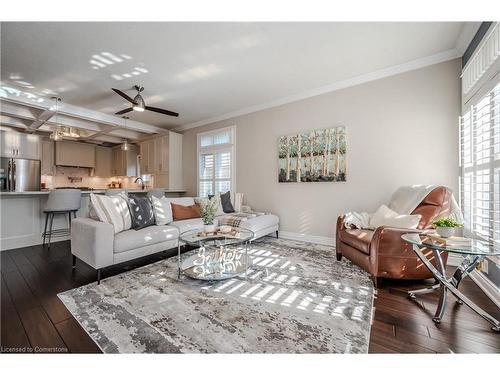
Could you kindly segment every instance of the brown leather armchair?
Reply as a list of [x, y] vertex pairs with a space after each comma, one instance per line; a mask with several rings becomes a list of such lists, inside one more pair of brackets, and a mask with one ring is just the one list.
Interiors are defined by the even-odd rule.
[[[433, 221], [440, 217], [449, 215], [451, 203], [451, 193], [446, 187], [437, 187], [429, 193], [412, 213], [423, 215], [416, 230], [397, 228], [382, 226], [373, 231], [345, 227], [343, 216], [338, 217], [336, 231], [336, 253], [338, 262], [344, 256], [371, 274], [376, 287], [380, 278], [417, 280], [431, 278], [432, 274], [422, 263], [413, 252], [412, 246], [401, 239], [402, 233], [417, 232], [430, 228]], [[437, 267], [431, 252], [429, 252], [428, 259]], [[443, 257], [446, 266], [447, 253]]]

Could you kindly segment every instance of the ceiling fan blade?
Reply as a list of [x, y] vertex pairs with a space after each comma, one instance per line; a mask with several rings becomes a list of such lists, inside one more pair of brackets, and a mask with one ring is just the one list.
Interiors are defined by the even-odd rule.
[[175, 112], [154, 107], [146, 106], [145, 105], [145, 109], [151, 111], [159, 113], [166, 115], [177, 117], [179, 116], [179, 114]]
[[120, 90], [113, 88], [112, 89], [113, 91], [128, 101], [132, 103], [135, 103], [133, 99], [131, 98], [126, 94]]
[[132, 108], [126, 108], [126, 109], [116, 112], [115, 115], [121, 115], [129, 112], [133, 110]]

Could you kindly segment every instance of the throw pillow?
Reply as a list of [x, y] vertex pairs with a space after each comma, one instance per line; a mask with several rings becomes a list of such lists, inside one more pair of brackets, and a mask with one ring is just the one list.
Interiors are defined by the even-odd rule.
[[185, 220], [195, 218], [199, 218], [201, 217], [200, 206], [197, 204], [186, 206], [171, 203], [172, 214], [173, 216], [173, 220], [177, 221], [178, 220]]
[[115, 233], [130, 229], [132, 224], [130, 212], [127, 203], [127, 198], [125, 194], [119, 194], [112, 196], [99, 195], [91, 193], [90, 198], [93, 210], [98, 220], [108, 223], [113, 225]]
[[370, 226], [376, 228], [382, 226], [387, 226], [399, 228], [412, 229], [416, 229], [421, 219], [421, 215], [401, 215], [387, 207], [386, 205], [381, 205], [377, 211], [373, 214], [370, 220]]
[[231, 200], [230, 191], [220, 195], [220, 198], [222, 206], [224, 213], [231, 213], [235, 212]]
[[165, 197], [158, 198], [152, 195], [152, 201], [156, 225], [165, 225], [171, 223], [173, 220], [171, 205], [171, 203], [169, 199]]
[[153, 209], [153, 207], [149, 198], [145, 196], [135, 195], [129, 195], [128, 201], [132, 222], [132, 228], [138, 230], [155, 224], [155, 219]]

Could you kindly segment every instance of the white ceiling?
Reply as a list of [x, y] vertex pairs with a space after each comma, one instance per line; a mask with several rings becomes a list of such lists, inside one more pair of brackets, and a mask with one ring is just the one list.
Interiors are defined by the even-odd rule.
[[477, 29], [478, 23], [444, 22], [434, 23], [177, 23], [1, 23], [1, 79], [3, 85], [23, 86], [28, 91], [50, 95], [57, 93], [67, 103], [111, 114], [128, 106], [123, 99], [111, 91], [111, 87], [118, 88], [133, 96], [132, 85], [141, 83], [145, 88], [143, 95], [148, 105], [165, 108], [180, 113], [180, 118], [175, 118], [149, 112], [131, 112], [130, 117], [134, 120], [167, 128], [203, 123], [248, 108], [260, 106], [358, 76], [412, 61], [444, 53], [448, 56], [459, 56]]

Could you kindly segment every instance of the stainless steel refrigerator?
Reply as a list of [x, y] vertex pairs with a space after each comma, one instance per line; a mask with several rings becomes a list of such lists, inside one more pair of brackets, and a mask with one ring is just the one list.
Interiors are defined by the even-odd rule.
[[0, 163], [0, 191], [7, 191], [20, 192], [27, 191], [40, 191], [41, 169], [41, 161], [39, 160], [8, 158], [2, 157]]

